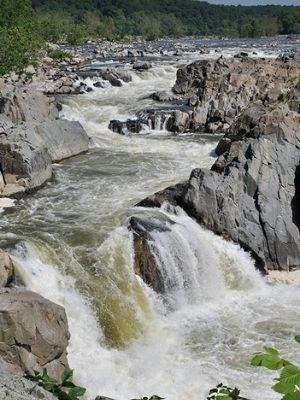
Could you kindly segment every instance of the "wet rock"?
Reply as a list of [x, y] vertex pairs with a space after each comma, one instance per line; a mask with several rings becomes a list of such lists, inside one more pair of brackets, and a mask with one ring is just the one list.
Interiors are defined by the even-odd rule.
[[62, 373], [68, 366], [66, 355], [66, 350], [70, 336], [65, 312], [63, 308], [45, 299], [39, 295], [23, 289], [0, 289], [0, 358], [9, 366], [16, 366], [20, 372], [27, 372], [31, 373], [35, 370], [41, 371], [45, 367], [51, 377], [59, 379]]
[[230, 148], [218, 158], [211, 171], [203, 169], [197, 169], [192, 172], [190, 179], [179, 200], [180, 205], [192, 216], [214, 232], [229, 238], [238, 243], [244, 248], [252, 253], [259, 268], [264, 269], [282, 269], [286, 270], [300, 268], [300, 212], [299, 201], [300, 139], [299, 135], [300, 115], [290, 111], [286, 105], [270, 111], [261, 109], [245, 111], [231, 128], [232, 135]]
[[241, 52], [239, 53], [234, 55], [234, 58], [243, 58], [248, 57], [248, 53], [246, 52]]
[[138, 203], [135, 205], [138, 207], [156, 207], [160, 208], [166, 202], [172, 205], [177, 205], [182, 191], [185, 187], [187, 182], [183, 182], [173, 186], [171, 186], [161, 191], [157, 192], [153, 195], [149, 196]]
[[4, 252], [5, 251], [0, 250], [0, 288], [3, 287], [7, 286], [13, 279], [14, 271], [13, 264], [8, 253]]
[[180, 99], [181, 98], [173, 93], [165, 91], [160, 91], [153, 93], [150, 97], [154, 100], [160, 102], [172, 102], [176, 101]]
[[17, 375], [8, 374], [1, 370], [0, 373], [0, 399], [11, 400], [55, 400], [56, 398], [49, 392], [45, 390], [39, 386], [37, 384]]
[[46, 96], [42, 93], [37, 91], [34, 85], [23, 88], [17, 88], [6, 85], [1, 93], [0, 112], [0, 197], [14, 197], [18, 198], [42, 186], [52, 175], [52, 163], [87, 151], [89, 146], [89, 137], [78, 122], [57, 119], [59, 115], [57, 104], [54, 97]]
[[159, 293], [165, 293], [165, 283], [156, 263], [155, 257], [151, 251], [151, 232], [155, 231], [164, 232], [169, 230], [168, 226], [157, 220], [147, 220], [135, 217], [131, 217], [128, 223], [128, 229], [133, 232], [134, 238], [134, 246], [135, 258], [134, 267], [135, 273], [141, 277], [153, 290]]
[[109, 129], [113, 130], [112, 131], [123, 135], [127, 135], [131, 133], [139, 133], [143, 128], [143, 123], [138, 120], [130, 120], [132, 119], [125, 121], [111, 120], [109, 124]]
[[137, 62], [133, 64], [133, 69], [136, 70], [141, 71], [145, 70], [149, 70], [151, 67], [152, 69], [152, 67], [151, 63], [146, 62], [142, 63], [139, 63]]

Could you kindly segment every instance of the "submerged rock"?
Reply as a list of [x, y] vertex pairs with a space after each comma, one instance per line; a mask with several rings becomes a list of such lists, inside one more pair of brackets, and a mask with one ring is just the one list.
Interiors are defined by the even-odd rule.
[[63, 371], [68, 368], [67, 355], [66, 349], [70, 335], [68, 329], [68, 325], [66, 315], [63, 308], [45, 299], [39, 295], [23, 289], [0, 289], [0, 358], [5, 364], [7, 370], [21, 373], [26, 372], [33, 373], [34, 369], [40, 371], [44, 368], [46, 368], [50, 376], [59, 379]]

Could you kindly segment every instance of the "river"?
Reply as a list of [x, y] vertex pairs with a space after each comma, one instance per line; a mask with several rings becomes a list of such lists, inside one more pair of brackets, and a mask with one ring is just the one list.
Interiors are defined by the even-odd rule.
[[[293, 335], [300, 332], [300, 292], [298, 287], [283, 285], [269, 286], [256, 270], [250, 256], [233, 243], [227, 242], [199, 226], [181, 210], [165, 206], [161, 210], [137, 208], [133, 205], [148, 195], [187, 178], [194, 167], [210, 167], [215, 160], [213, 151], [219, 138], [206, 135], [191, 135], [173, 136], [163, 131], [153, 131], [131, 136], [122, 136], [108, 130], [109, 119], [125, 119], [133, 116], [135, 111], [155, 105], [147, 96], [157, 90], [169, 90], [175, 80], [177, 68], [196, 58], [204, 58], [208, 55], [185, 54], [181, 57], [153, 58], [153, 69], [141, 73], [132, 71], [133, 81], [119, 88], [108, 86], [83, 95], [64, 97], [61, 116], [69, 119], [80, 120], [94, 141], [89, 153], [65, 161], [55, 166], [55, 176], [44, 188], [6, 208], [1, 215], [1, 247], [9, 251], [18, 267], [18, 275], [27, 287], [64, 306], [68, 316], [71, 338], [68, 350], [70, 366], [74, 371], [75, 381], [87, 388], [89, 396], [103, 395], [123, 400], [156, 394], [171, 400], [204, 400], [210, 388], [221, 382], [241, 388], [243, 395], [252, 399], [271, 400], [278, 398], [270, 388], [274, 374], [251, 367], [249, 363], [252, 354], [268, 345], [277, 346], [285, 357], [299, 360], [300, 353], [293, 341]], [[153, 233], [151, 245], [159, 267], [168, 285], [165, 297], [158, 296], [134, 274], [133, 239], [125, 224], [131, 215], [171, 220], [170, 231]], [[260, 55], [271, 56], [280, 50], [260, 43], [254, 50]], [[247, 47], [230, 43], [220, 50], [228, 57]], [[92, 66], [100, 68], [106, 65], [98, 63]], [[221, 54], [212, 52], [210, 56], [216, 57]]]

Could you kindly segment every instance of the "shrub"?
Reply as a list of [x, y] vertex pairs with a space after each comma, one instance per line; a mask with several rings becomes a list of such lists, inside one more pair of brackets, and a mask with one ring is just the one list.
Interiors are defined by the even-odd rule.
[[34, 375], [28, 374], [24, 377], [36, 383], [40, 386], [51, 393], [60, 400], [78, 400], [82, 396], [83, 396], [86, 391], [84, 388], [77, 386], [72, 382], [73, 370], [65, 371], [62, 375], [61, 379], [61, 383], [54, 379], [49, 377], [45, 368], [42, 373], [34, 371]]

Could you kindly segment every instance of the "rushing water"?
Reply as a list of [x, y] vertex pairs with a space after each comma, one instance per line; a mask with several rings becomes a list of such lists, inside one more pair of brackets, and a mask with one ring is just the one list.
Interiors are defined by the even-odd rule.
[[[198, 166], [209, 167], [214, 160], [212, 154], [216, 141], [206, 136], [193, 135], [173, 137], [161, 130], [127, 137], [113, 133], [107, 129], [109, 119], [126, 119], [137, 111], [154, 104], [146, 96], [157, 90], [167, 90], [173, 85], [177, 66], [197, 57], [187, 54], [185, 59], [170, 58], [154, 61], [154, 68], [144, 73], [133, 73], [133, 81], [120, 88], [100, 88], [88, 94], [65, 98], [62, 116], [71, 119], [80, 120], [94, 140], [94, 146], [87, 155], [78, 156], [55, 166], [55, 178], [37, 193], [15, 203], [13, 207], [5, 209], [1, 219], [1, 246], [9, 250], [27, 287], [64, 306], [67, 312], [71, 335], [69, 350], [70, 366], [74, 369], [77, 382], [87, 387], [89, 396], [100, 394], [124, 400], [143, 395], [157, 394], [171, 400], [180, 400], [184, 398], [204, 400], [209, 388], [221, 382], [241, 387], [245, 396], [255, 399], [269, 400], [278, 398], [270, 389], [272, 374], [249, 367], [250, 356], [267, 344], [277, 346], [287, 358], [300, 358], [292, 341], [293, 334], [300, 332], [300, 288], [282, 285], [268, 286], [254, 268], [252, 259], [236, 245], [225, 241], [200, 227], [180, 209], [165, 205], [158, 210], [132, 207], [138, 200], [166, 186], [188, 178], [191, 169]], [[167, 288], [165, 296], [158, 296], [133, 273], [134, 258], [132, 237], [126, 226], [127, 218], [132, 215], [167, 220], [170, 231], [151, 233], [150, 245]], [[234, 54], [239, 49], [226, 47], [225, 54]]]

